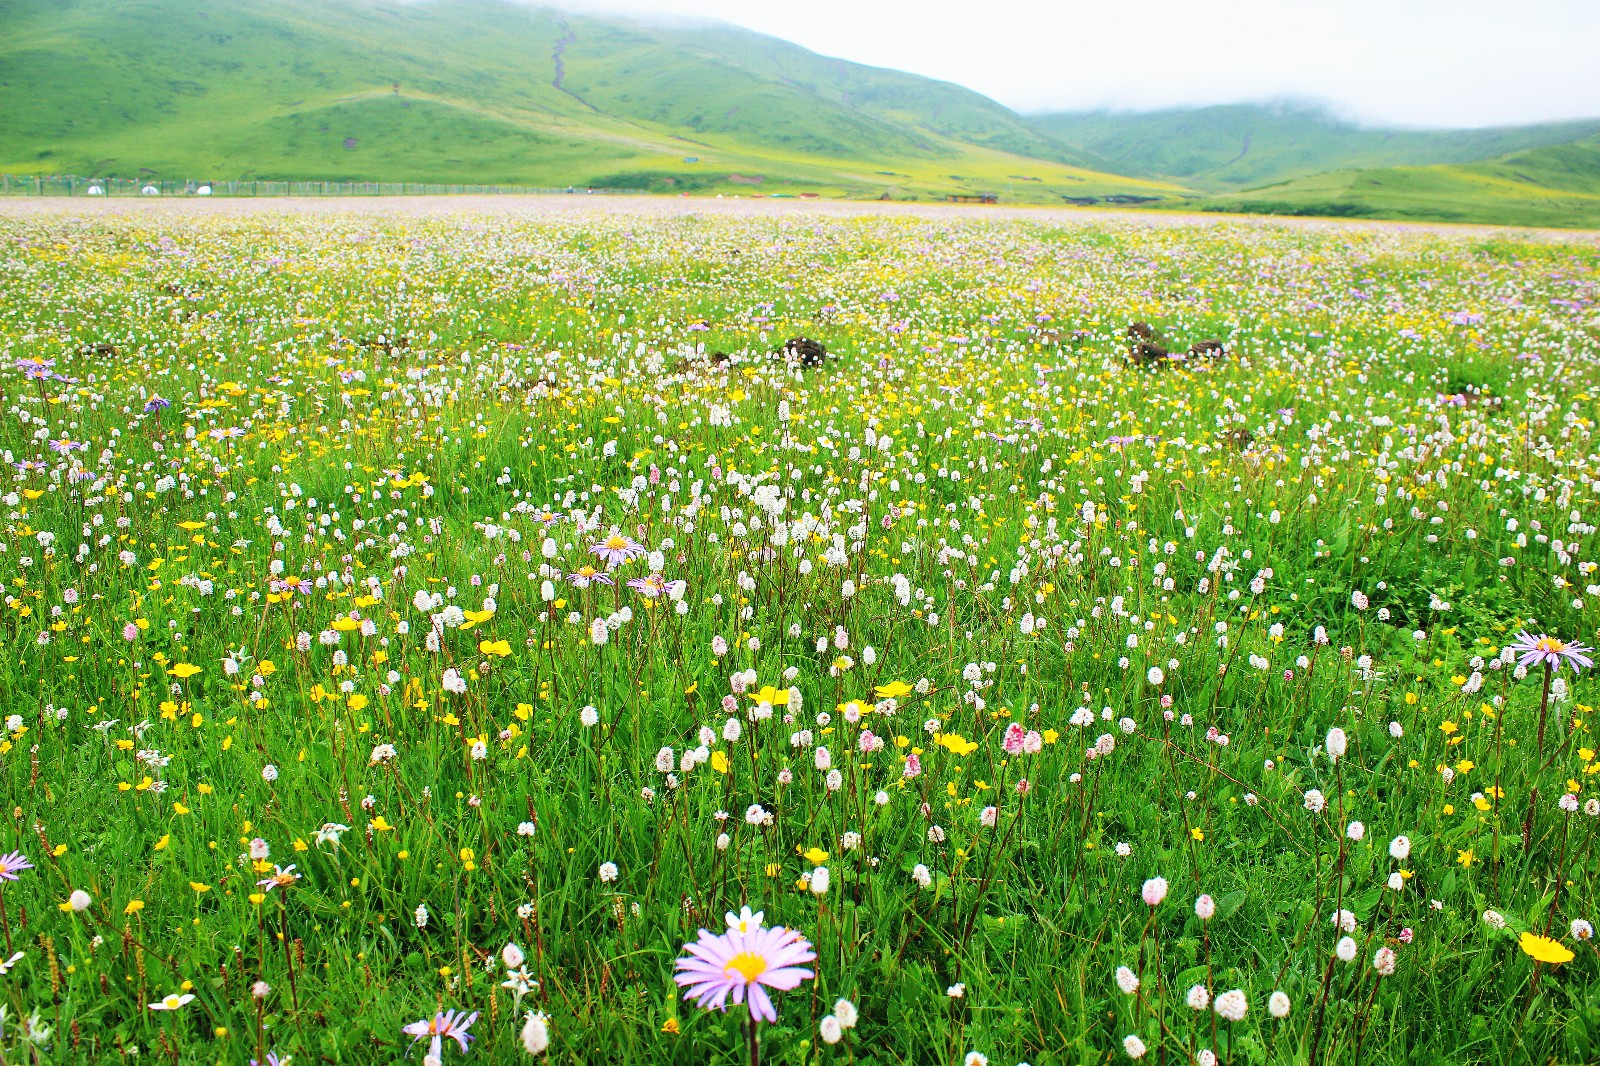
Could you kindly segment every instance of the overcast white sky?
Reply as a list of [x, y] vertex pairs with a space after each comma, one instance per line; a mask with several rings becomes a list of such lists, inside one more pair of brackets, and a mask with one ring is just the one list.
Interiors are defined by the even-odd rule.
[[1105, 107], [1136, 109], [1295, 97], [1324, 99], [1355, 118], [1412, 125], [1476, 126], [1600, 115], [1600, 0], [1023, 0], [554, 0], [573, 11], [714, 17], [779, 37], [825, 54], [958, 82], [1022, 111]]

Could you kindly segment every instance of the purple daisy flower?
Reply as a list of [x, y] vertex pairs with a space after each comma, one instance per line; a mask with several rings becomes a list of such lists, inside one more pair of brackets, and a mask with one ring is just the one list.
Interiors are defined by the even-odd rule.
[[780, 927], [766, 928], [758, 926], [744, 933], [733, 929], [719, 936], [701, 928], [698, 941], [685, 946], [686, 956], [676, 960], [674, 981], [686, 989], [684, 999], [693, 999], [702, 1007], [726, 1011], [728, 1002], [747, 1002], [753, 1020], [775, 1022], [778, 1016], [766, 989], [792, 990], [804, 980], [815, 977], [814, 971], [797, 965], [817, 958], [813, 948], [799, 932]]
[[431, 1036], [429, 1055], [434, 1061], [440, 1061], [442, 1053], [442, 1040], [447, 1038], [455, 1040], [463, 1053], [467, 1052], [470, 1043], [475, 1037], [467, 1031], [479, 1016], [479, 1012], [466, 1013], [449, 1010], [435, 1015], [432, 1019], [425, 1019], [405, 1025], [401, 1031], [417, 1040]]
[[287, 867], [275, 866], [274, 873], [257, 882], [257, 886], [265, 888], [268, 893], [275, 887], [286, 888], [292, 885], [294, 881], [299, 879], [301, 875], [295, 872], [296, 868], [295, 863]]
[[1536, 664], [1546, 665], [1558, 671], [1564, 662], [1570, 665], [1575, 673], [1581, 668], [1592, 668], [1594, 662], [1589, 656], [1593, 649], [1577, 643], [1568, 643], [1544, 634], [1534, 637], [1524, 629], [1509, 646], [1512, 652], [1520, 656], [1519, 665], [1526, 668]]
[[13, 881], [18, 881], [18, 872], [34, 868], [33, 864], [20, 852], [14, 851], [0, 857], [0, 880]]
[[592, 584], [614, 585], [614, 581], [604, 572], [585, 564], [567, 577], [575, 587], [585, 588]]
[[675, 599], [681, 598], [686, 588], [686, 582], [681, 580], [667, 581], [661, 573], [655, 572], [643, 578], [629, 579], [627, 586], [642, 593], [646, 599], [653, 600], [663, 596], [669, 596]]
[[607, 538], [592, 546], [590, 550], [606, 564], [607, 569], [613, 569], [625, 562], [645, 553], [644, 547], [631, 539], [619, 533], [614, 533]]

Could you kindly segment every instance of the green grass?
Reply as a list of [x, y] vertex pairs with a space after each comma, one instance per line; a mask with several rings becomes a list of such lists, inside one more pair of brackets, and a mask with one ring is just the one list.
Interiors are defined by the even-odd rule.
[[1372, 217], [1452, 222], [1498, 223], [1502, 225], [1600, 228], [1600, 139], [1590, 138], [1568, 144], [1537, 148], [1481, 163], [1337, 171], [1203, 200], [1206, 208], [1258, 213]]
[[[301, 1062], [397, 1062], [412, 1044], [400, 1027], [445, 1009], [479, 1012], [469, 1055], [445, 1043], [444, 1063], [518, 1061], [524, 1011], [548, 1014], [550, 1062], [744, 1063], [743, 1016], [684, 1003], [671, 977], [683, 945], [745, 904], [811, 940], [818, 956], [759, 1037], [766, 1063], [1119, 1063], [1136, 1033], [1153, 1061], [1188, 1062], [1209, 1048], [1228, 1064], [1594, 1061], [1600, 1054], [1600, 955], [1571, 926], [1600, 916], [1593, 672], [1562, 671], [1555, 691], [1489, 663], [1522, 627], [1596, 644], [1597, 341], [1586, 296], [1600, 279], [1594, 244], [1153, 218], [1055, 226], [989, 220], [702, 212], [400, 215], [386, 202], [297, 217], [280, 204], [0, 216], [0, 349], [5, 355], [7, 486], [0, 515], [0, 690], [5, 693], [0, 844], [34, 863], [0, 886], [6, 1061], [241, 1063], [268, 1050]], [[1221, 336], [1230, 354], [1210, 364], [1133, 369], [1122, 351], [1133, 318], [1179, 341]], [[570, 580], [613, 533], [644, 548], [604, 585]], [[767, 354], [796, 334], [822, 339], [834, 358], [805, 372]], [[1184, 1005], [1194, 986], [1246, 994], [1241, 1022]], [[511, 942], [541, 985], [518, 1004], [499, 954]], [[1575, 957], [1536, 969], [1517, 936], [1547, 932]], [[820, 1039], [840, 997], [861, 1014], [838, 1046]], [[680, 604], [627, 586], [653, 572], [685, 584]], [[1354, 962], [1335, 962], [1339, 908], [1354, 913]], [[291, 862], [299, 878], [264, 892], [256, 883]], [[1154, 908], [1139, 893], [1159, 875], [1170, 895]], [[1137, 972], [1138, 996], [1118, 991], [1118, 966]], [[1013, 723], [1039, 750], [1005, 750]]]

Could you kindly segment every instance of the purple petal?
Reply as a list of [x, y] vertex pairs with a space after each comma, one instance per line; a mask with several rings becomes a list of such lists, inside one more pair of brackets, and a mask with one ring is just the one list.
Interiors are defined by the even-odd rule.
[[764, 989], [758, 984], [751, 984], [749, 988], [749, 1003], [752, 1016], [759, 1021], [776, 1022], [777, 1018], [775, 1009], [770, 998]]

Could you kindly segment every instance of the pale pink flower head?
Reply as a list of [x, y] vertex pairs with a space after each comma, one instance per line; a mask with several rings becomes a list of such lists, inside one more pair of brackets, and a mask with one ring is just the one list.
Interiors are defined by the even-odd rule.
[[1005, 730], [1002, 746], [1005, 753], [1014, 756], [1022, 753], [1024, 749], [1025, 737], [1025, 731], [1019, 723], [1011, 722]]
[[1165, 878], [1157, 876], [1146, 880], [1142, 887], [1141, 896], [1145, 904], [1151, 907], [1159, 905], [1164, 899], [1168, 890], [1168, 883]]
[[734, 930], [718, 935], [701, 928], [698, 941], [685, 945], [685, 955], [676, 960], [674, 982], [685, 988], [684, 999], [692, 999], [703, 1008], [726, 1011], [728, 1003], [747, 1003], [752, 1017], [758, 1021], [776, 1022], [777, 1014], [767, 989], [792, 990], [815, 973], [798, 965], [816, 959], [815, 951], [799, 932], [780, 927], [767, 928], [758, 926], [745, 932]]

